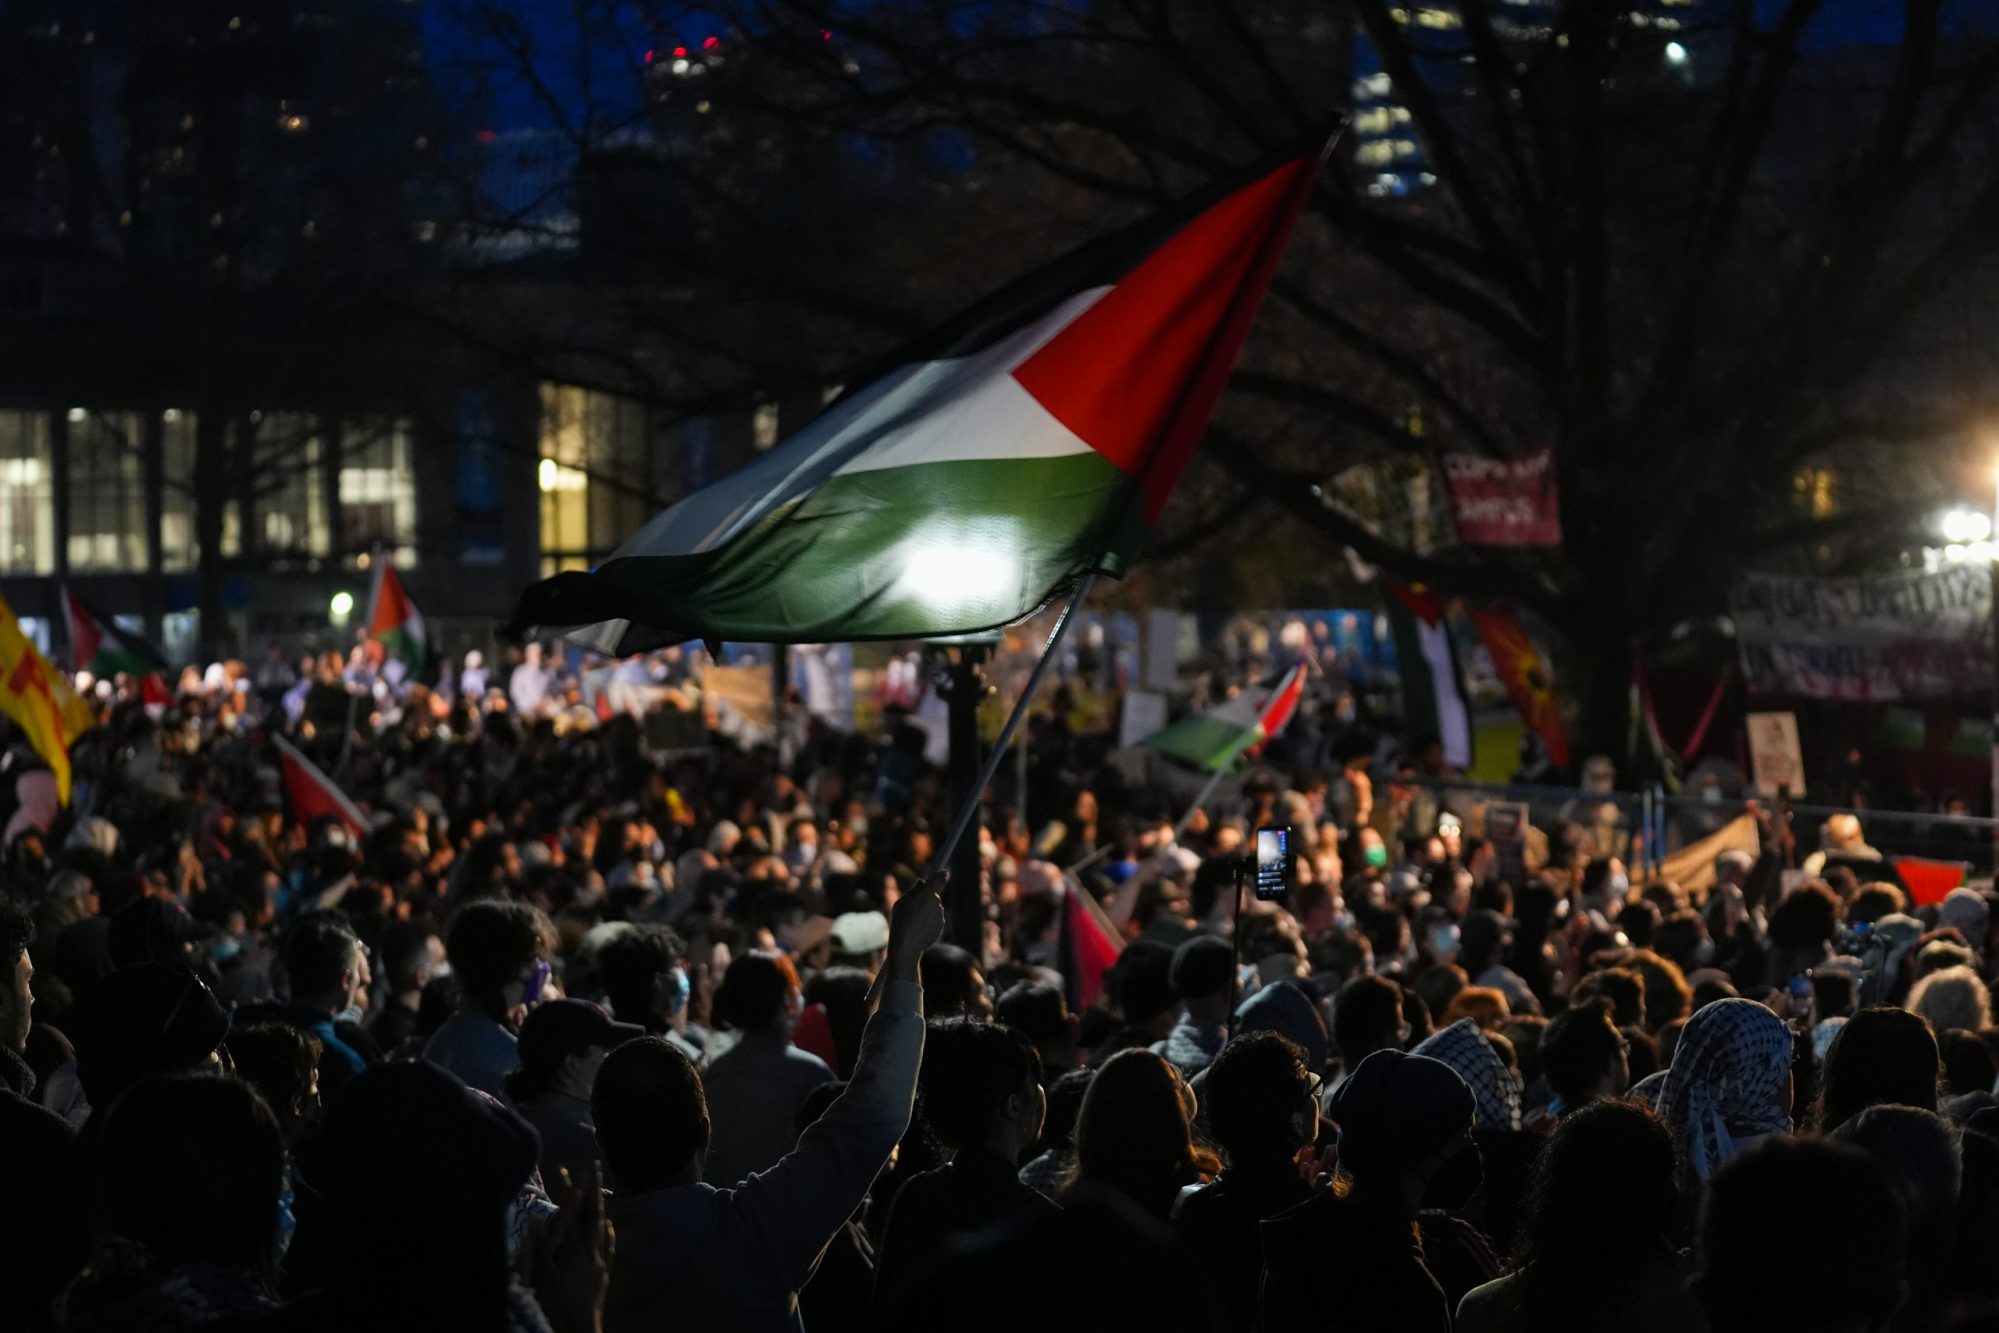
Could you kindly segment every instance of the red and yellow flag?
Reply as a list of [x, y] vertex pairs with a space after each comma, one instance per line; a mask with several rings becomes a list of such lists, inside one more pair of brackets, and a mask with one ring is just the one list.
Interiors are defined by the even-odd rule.
[[59, 800], [66, 805], [70, 802], [72, 780], [68, 749], [77, 736], [97, 723], [95, 712], [73, 689], [67, 678], [53, 669], [23, 632], [10, 606], [0, 597], [0, 712], [15, 723], [56, 777]]
[[1469, 613], [1480, 638], [1487, 649], [1502, 684], [1528, 727], [1540, 736], [1555, 767], [1566, 767], [1570, 755], [1554, 692], [1552, 671], [1513, 614], [1472, 609]]

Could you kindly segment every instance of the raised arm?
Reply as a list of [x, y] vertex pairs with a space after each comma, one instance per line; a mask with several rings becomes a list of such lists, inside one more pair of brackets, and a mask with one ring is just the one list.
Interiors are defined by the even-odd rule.
[[856, 1211], [910, 1123], [923, 1044], [924, 1018], [917, 959], [940, 935], [945, 917], [935, 889], [926, 883], [916, 887], [896, 904], [877, 1008], [864, 1031], [852, 1078], [824, 1115], [804, 1132], [797, 1147], [770, 1169], [743, 1182], [734, 1192], [735, 1226], [742, 1228], [744, 1242], [759, 1250], [769, 1271], [795, 1290], [803, 1285], [837, 1230]]

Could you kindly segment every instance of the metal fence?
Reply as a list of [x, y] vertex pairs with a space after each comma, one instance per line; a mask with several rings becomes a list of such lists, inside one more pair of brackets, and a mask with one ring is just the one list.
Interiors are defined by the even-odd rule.
[[[1484, 809], [1497, 802], [1526, 806], [1532, 826], [1545, 832], [1571, 821], [1591, 831], [1599, 850], [1612, 851], [1643, 866], [1715, 834], [1745, 812], [1744, 797], [1715, 800], [1656, 787], [1638, 792], [1597, 793], [1576, 788], [1482, 783], [1467, 780], [1424, 778], [1415, 783], [1428, 792], [1440, 812], [1455, 813], [1475, 830], [1483, 827]], [[1822, 847], [1826, 821], [1839, 814], [1858, 815], [1865, 844], [1890, 861], [1908, 858], [1965, 865], [1967, 879], [1993, 876], [1999, 820], [1923, 812], [1856, 810], [1805, 804], [1780, 808], [1768, 801], [1760, 803], [1776, 815], [1788, 814], [1799, 864]], [[1382, 783], [1376, 783], [1376, 804], [1384, 798]]]

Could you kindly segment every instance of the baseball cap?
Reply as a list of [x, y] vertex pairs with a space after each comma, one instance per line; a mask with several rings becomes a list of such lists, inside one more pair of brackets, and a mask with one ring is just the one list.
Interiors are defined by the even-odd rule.
[[614, 1021], [600, 1006], [579, 999], [567, 998], [539, 1004], [529, 1011], [518, 1037], [518, 1056], [524, 1069], [547, 1069], [574, 1055], [595, 1047], [613, 1048], [625, 1041], [646, 1035], [642, 1026]]
[[843, 913], [832, 921], [831, 936], [834, 949], [842, 954], [867, 954], [888, 947], [890, 932], [888, 920], [882, 913], [875, 911]]

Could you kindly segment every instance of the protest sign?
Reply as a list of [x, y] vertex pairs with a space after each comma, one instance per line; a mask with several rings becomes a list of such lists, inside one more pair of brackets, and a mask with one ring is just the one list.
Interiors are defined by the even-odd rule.
[[1553, 451], [1545, 449], [1521, 458], [1499, 459], [1464, 453], [1445, 453], [1441, 461], [1459, 537], [1466, 544], [1494, 546], [1536, 546], [1561, 544], [1561, 527]]
[[1120, 746], [1133, 746], [1165, 728], [1168, 722], [1168, 701], [1166, 695], [1150, 690], [1132, 689], [1124, 695], [1120, 718]]
[[1791, 694], [1809, 698], [1872, 701], [1936, 699], [1988, 688], [1992, 669], [1990, 570], [1961, 564], [1940, 569], [1844, 579], [1818, 579], [1768, 575], [1746, 575], [1736, 590], [1733, 608], [1745, 673], [1751, 692]]
[[1765, 797], [1775, 798], [1781, 791], [1793, 800], [1806, 796], [1805, 776], [1795, 713], [1789, 712], [1750, 713], [1746, 720], [1755, 788]]

